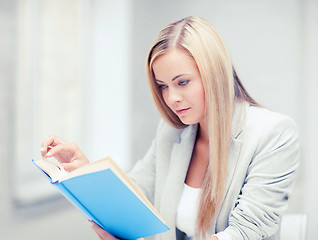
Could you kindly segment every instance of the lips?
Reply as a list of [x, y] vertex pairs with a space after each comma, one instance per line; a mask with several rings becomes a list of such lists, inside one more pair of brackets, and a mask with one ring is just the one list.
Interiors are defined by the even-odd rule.
[[183, 114], [189, 110], [190, 108], [191, 107], [187, 108], [176, 110], [176, 113], [179, 115]]

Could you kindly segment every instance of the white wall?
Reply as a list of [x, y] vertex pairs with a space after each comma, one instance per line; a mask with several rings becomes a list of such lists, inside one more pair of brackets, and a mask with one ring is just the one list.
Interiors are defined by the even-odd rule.
[[[13, 93], [12, 84], [14, 77], [14, 63], [15, 59], [14, 54], [15, 40], [16, 36], [15, 29], [15, 4], [13, 4], [8, 0], [6, 1], [0, 1], [0, 32], [2, 33], [0, 39], [0, 110], [1, 108], [0, 117], [0, 183], [0, 214], [3, 216], [8, 217], [10, 212], [11, 200], [9, 195], [10, 191], [10, 161], [12, 161], [11, 155], [13, 139], [12, 138], [12, 130], [13, 125], [12, 110]], [[0, 220], [0, 233], [2, 224], [3, 220]]]
[[301, 106], [302, 110], [301, 114], [301, 118], [303, 153], [303, 165], [301, 174], [303, 175], [303, 180], [301, 183], [301, 187], [304, 201], [300, 203], [303, 206], [304, 212], [308, 214], [308, 239], [316, 239], [318, 234], [317, 226], [318, 220], [318, 211], [317, 204], [318, 200], [317, 175], [318, 166], [317, 155], [317, 150], [318, 118], [318, 109], [317, 105], [318, 101], [318, 78], [317, 74], [318, 60], [318, 1], [312, 0], [305, 1], [304, 18], [304, 27], [303, 56], [303, 65], [304, 69], [303, 74], [299, 80], [302, 84], [300, 89], [302, 98], [303, 98]]
[[86, 131], [87, 137], [87, 154], [90, 160], [97, 160], [108, 155], [123, 167], [127, 169], [130, 164], [130, 153], [131, 149], [129, 144], [130, 134], [130, 88], [131, 84], [130, 61], [130, 54], [131, 48], [130, 43], [132, 23], [131, 22], [131, 10], [130, 1], [126, 0], [117, 2], [100, 0], [91, 1], [90, 22], [91, 29], [85, 34], [91, 34], [91, 62], [87, 61], [90, 66], [90, 74], [86, 80], [89, 84], [90, 88], [90, 94], [89, 109], [87, 109], [88, 122]]

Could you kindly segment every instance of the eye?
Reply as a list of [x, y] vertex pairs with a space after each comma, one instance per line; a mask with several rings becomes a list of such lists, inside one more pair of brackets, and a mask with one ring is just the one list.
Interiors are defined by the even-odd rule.
[[158, 84], [158, 88], [161, 90], [166, 89], [168, 86], [164, 84]]
[[181, 87], [182, 86], [187, 85], [188, 84], [190, 80], [183, 80], [178, 83]]

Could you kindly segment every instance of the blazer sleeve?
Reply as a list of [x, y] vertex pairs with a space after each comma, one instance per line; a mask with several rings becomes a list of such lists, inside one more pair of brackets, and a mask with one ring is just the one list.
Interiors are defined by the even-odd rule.
[[[154, 201], [154, 190], [156, 174], [156, 155], [157, 141], [158, 140], [154, 139], [150, 147], [144, 157], [144, 158], [138, 161], [137, 162], [132, 169], [128, 174], [128, 175], [138, 186], [148, 199], [149, 201], [153, 203]], [[161, 120], [158, 126], [156, 136], [159, 133], [163, 125], [163, 121]]]
[[295, 176], [295, 172], [299, 164], [299, 156], [300, 150], [298, 136], [298, 129], [291, 119], [284, 117], [272, 123], [270, 129], [257, 131], [263, 131], [255, 145], [253, 156], [248, 165], [244, 182], [234, 207], [229, 217], [229, 225], [225, 230], [226, 235], [231, 237], [232, 240], [241, 239], [261, 239], [270, 237], [278, 231], [282, 214], [287, 208], [289, 199], [292, 189]]

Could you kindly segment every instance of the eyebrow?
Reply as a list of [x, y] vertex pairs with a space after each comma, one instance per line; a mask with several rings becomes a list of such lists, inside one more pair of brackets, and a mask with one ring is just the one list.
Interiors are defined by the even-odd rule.
[[[171, 81], [173, 81], [180, 77], [184, 75], [187, 75], [185, 74], [180, 74], [176, 76], [171, 79]], [[157, 82], [159, 82], [163, 83], [165, 82], [157, 79], [154, 80]]]
[[173, 81], [182, 76], [186, 74], [180, 74], [178, 75], [171, 79], [173, 80], [170, 81]]

